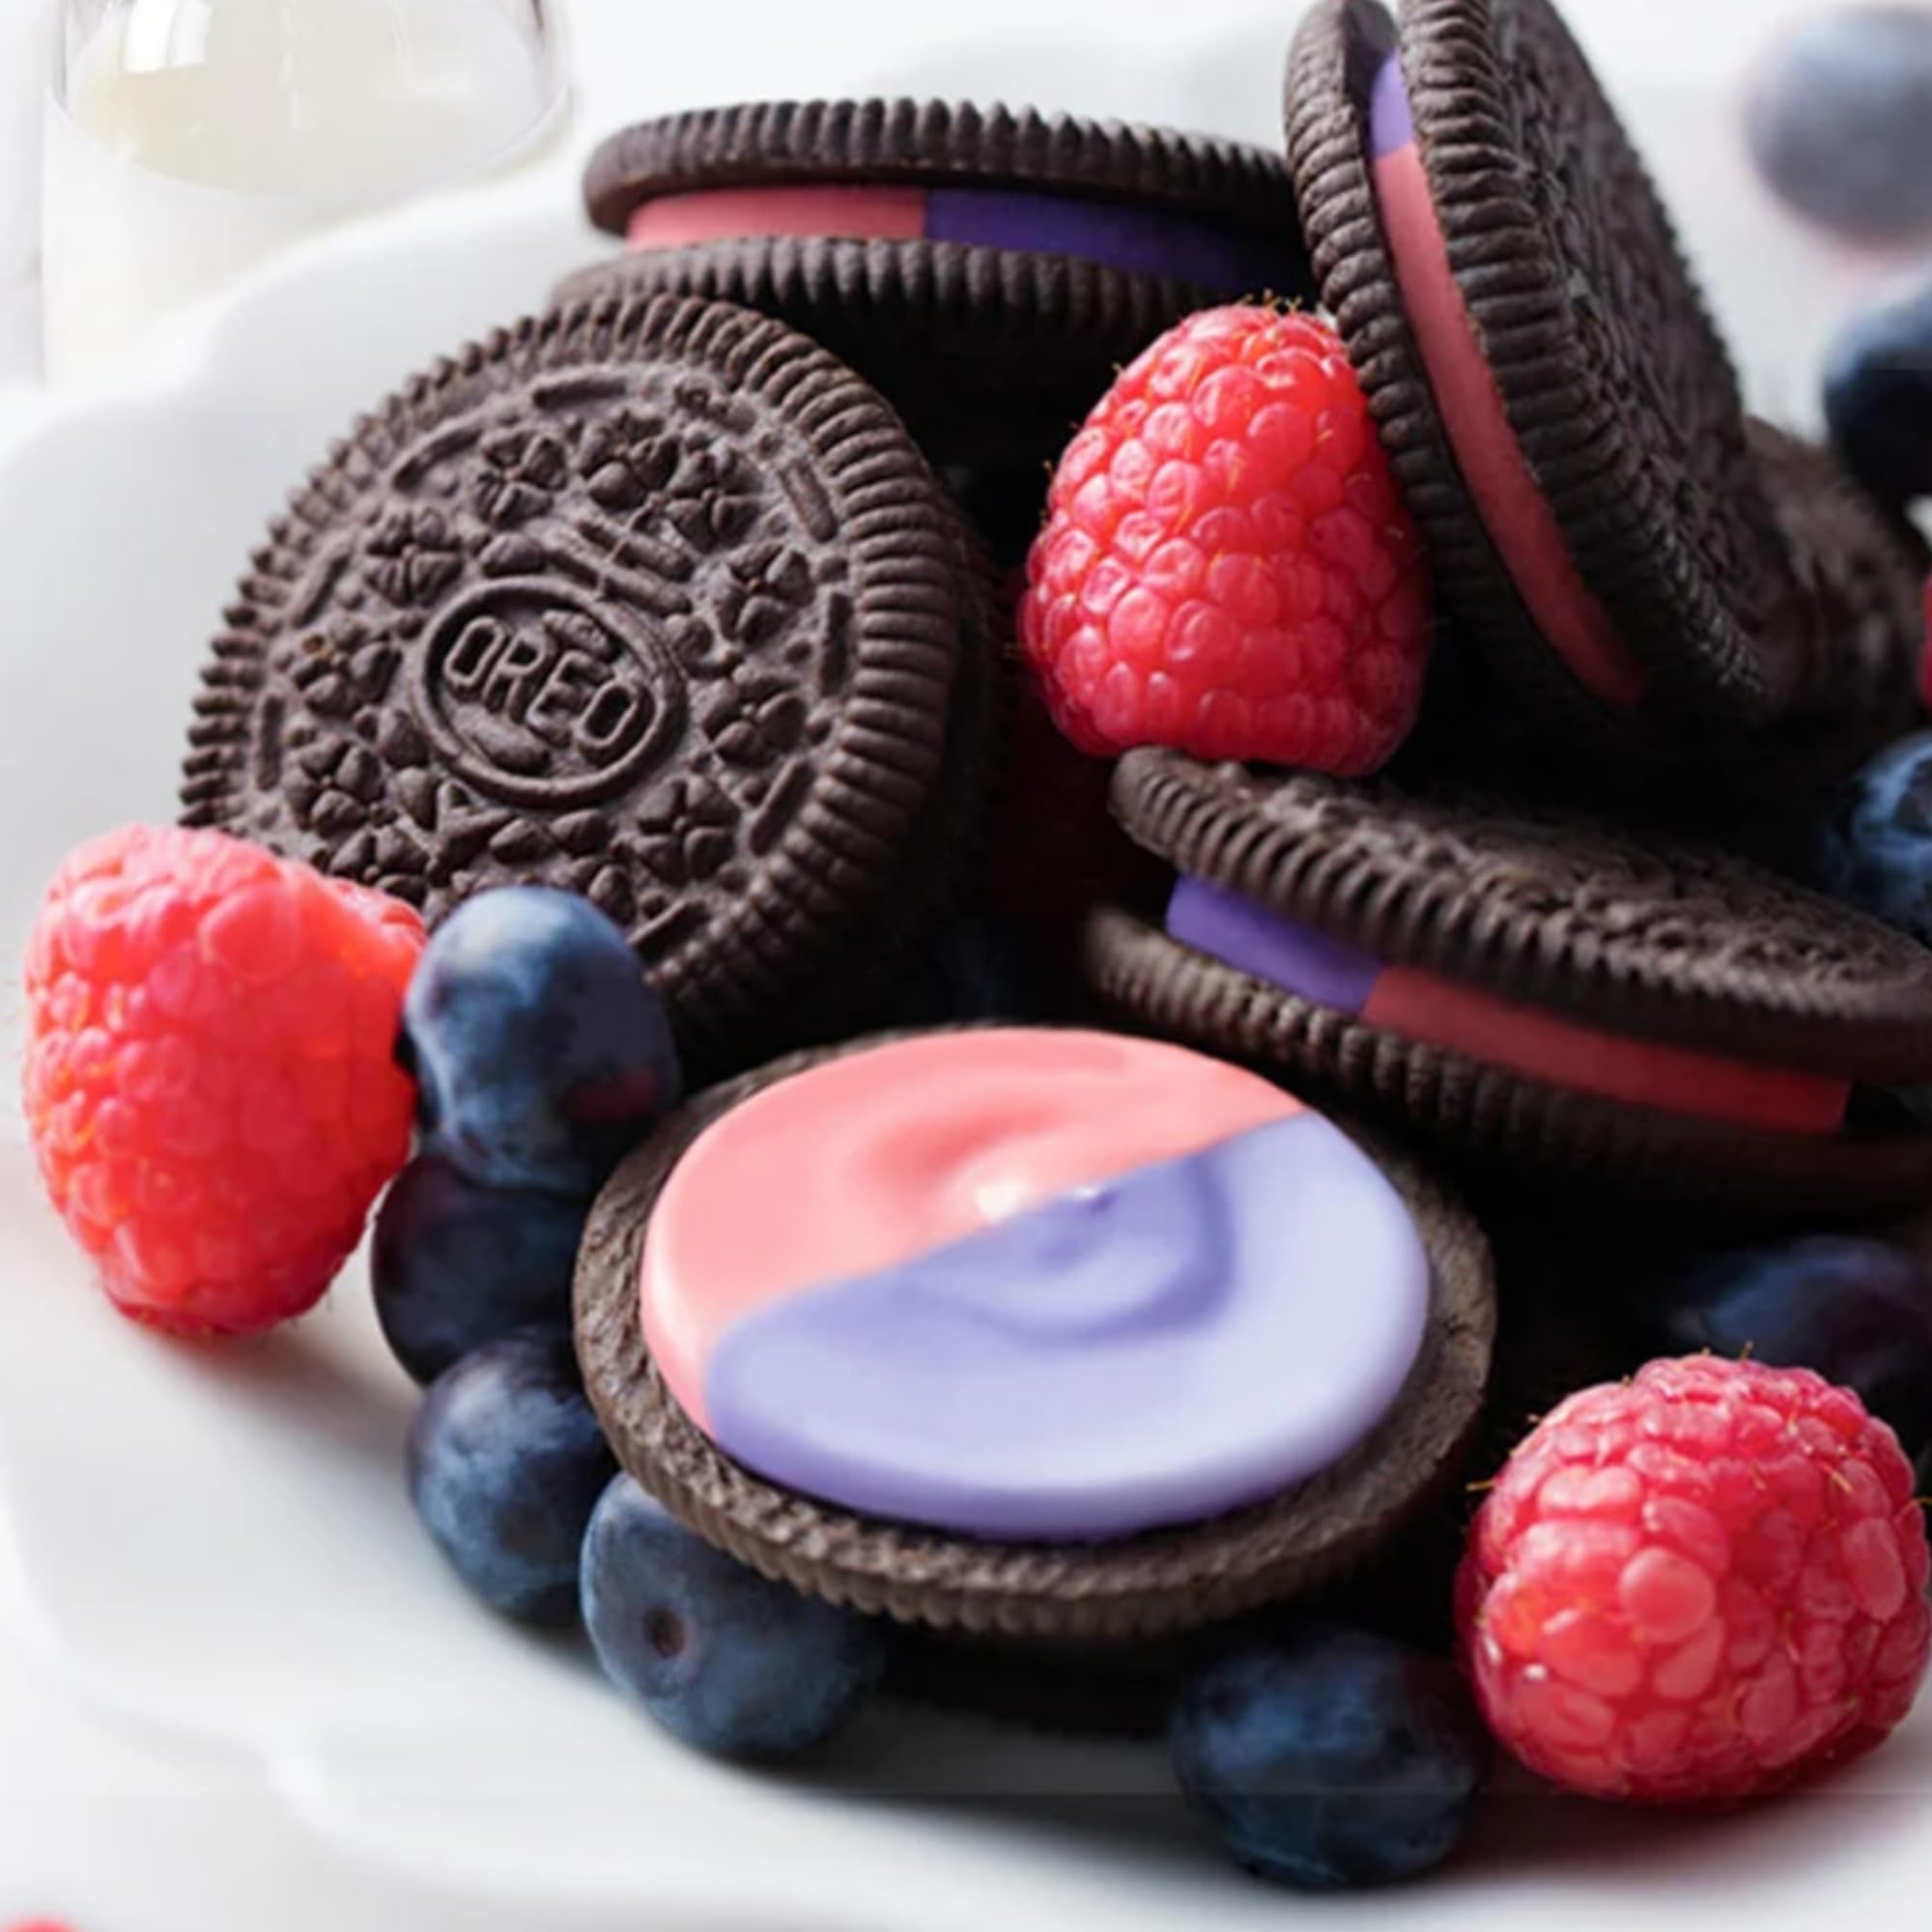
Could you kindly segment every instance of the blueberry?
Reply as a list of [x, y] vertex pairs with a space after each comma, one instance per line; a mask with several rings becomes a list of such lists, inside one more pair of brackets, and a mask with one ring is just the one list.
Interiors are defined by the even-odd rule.
[[600, 1662], [612, 1682], [684, 1743], [715, 1756], [774, 1762], [797, 1757], [828, 1740], [857, 1713], [884, 1670], [885, 1640], [876, 1623], [767, 1580], [711, 1547], [676, 1522], [632, 1480], [620, 1476], [598, 1504], [582, 1548], [582, 1616]]
[[1837, 333], [1827, 355], [1824, 409], [1832, 439], [1847, 468], [1882, 500], [1899, 506], [1932, 495], [1932, 280], [1927, 280], [1893, 301], [1853, 317]]
[[425, 1385], [469, 1352], [522, 1328], [540, 1327], [562, 1333], [570, 1328], [573, 1272], [588, 1209], [587, 1198], [479, 1187], [440, 1156], [421, 1156], [408, 1165], [391, 1189], [376, 1221], [372, 1264], [376, 1310], [390, 1350], [410, 1376]]
[[536, 1625], [568, 1625], [577, 1610], [579, 1559], [585, 1524], [616, 1466], [582, 1388], [568, 1337], [538, 1331], [509, 1336], [468, 1356], [437, 1379], [417, 1412], [409, 1441], [409, 1485], [420, 1520], [467, 1585], [491, 1608]]
[[1831, 806], [1813, 843], [1813, 881], [1823, 892], [1869, 914], [1927, 945], [1932, 945], [1932, 732], [1904, 739], [1874, 757], [1847, 785]]
[[1649, 1353], [1680, 1355], [1706, 1350], [1727, 1358], [1748, 1354], [1775, 1367], [1806, 1367], [1858, 1393], [1871, 1411], [1893, 1426], [1907, 1454], [1923, 1467], [1932, 1464], [1932, 1276], [1907, 1252], [1871, 1238], [1828, 1236], [1730, 1253], [1701, 1264], [1646, 1303], [1642, 1315]]
[[1407, 1879], [1437, 1865], [1456, 1848], [1467, 1829], [1490, 1758], [1487, 1736], [1453, 1665], [1371, 1634], [1313, 1624], [1282, 1643], [1239, 1650], [1208, 1666], [1181, 1688], [1170, 1727], [1170, 1756], [1183, 1791], [1217, 1827], [1234, 1857], [1264, 1877], [1307, 1890], [1363, 1887]]
[[1773, 190], [1796, 212], [1849, 239], [1871, 242], [1905, 240], [1932, 227], [1932, 18], [1918, 9], [1897, 5], [1837, 7], [1798, 27], [1758, 71], [1746, 107], [1748, 141], [1757, 166]]
[[585, 899], [542, 888], [514, 886], [472, 898], [432, 936], [407, 994], [404, 1013], [405, 1050], [419, 1082], [421, 1122], [430, 1148], [481, 1184], [588, 1195], [679, 1096], [682, 1079], [667, 1017], [621, 931]]

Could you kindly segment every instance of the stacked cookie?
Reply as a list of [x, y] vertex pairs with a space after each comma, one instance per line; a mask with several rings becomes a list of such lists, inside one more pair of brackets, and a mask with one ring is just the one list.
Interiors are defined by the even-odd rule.
[[628, 930], [697, 1070], [718, 1074], [895, 1012], [983, 843], [1009, 707], [1009, 600], [940, 470], [1011, 531], [1036, 522], [1043, 465], [1117, 366], [1203, 301], [1304, 289], [1307, 268], [1280, 159], [1234, 145], [1038, 117], [875, 103], [692, 115], [619, 135], [591, 163], [591, 210], [634, 241], [630, 257], [582, 276], [548, 316], [497, 336], [412, 385], [361, 424], [292, 505], [243, 584], [199, 697], [184, 792], [187, 822], [242, 833], [440, 915], [491, 884], [535, 879], [583, 894]]
[[1900, 1209], [1932, 1192], [1932, 1141], [1895, 1093], [1922, 1079], [1932, 1042], [1932, 977], [1919, 945], [1775, 875], [1819, 811], [1820, 787], [1917, 721], [1925, 551], [1903, 519], [1864, 497], [1828, 455], [1746, 419], [1729, 361], [1635, 155], [1562, 23], [1543, 0], [1427, 0], [1394, 18], [1371, 0], [1329, 0], [1303, 23], [1289, 68], [1290, 154], [1319, 277], [1436, 571], [1442, 632], [1433, 726], [1374, 784], [1201, 764], [1168, 750], [1134, 750], [1116, 773], [1114, 808], [1132, 838], [1179, 875], [1162, 913], [1101, 907], [1088, 923], [1087, 970], [1115, 1011], [1378, 1114], [1525, 1188], [1578, 1182], [1581, 1201], [1640, 1194], [1718, 1213], [1799, 1217]]
[[[1498, 1323], [1490, 1241], [1448, 1183], [1468, 1184], [1498, 1223], [1653, 1215], [1675, 1231], [1903, 1213], [1932, 1200], [1932, 1138], [1901, 1092], [1932, 1081], [1932, 972], [1920, 946], [1792, 882], [1793, 852], [1831, 785], [1919, 720], [1921, 542], [1818, 451], [1751, 420], [1666, 216], [1585, 61], [1544, 0], [1320, 0], [1289, 59], [1288, 158], [1179, 135], [909, 102], [772, 104], [693, 113], [620, 133], [590, 163], [589, 211], [628, 250], [574, 277], [548, 311], [445, 361], [359, 423], [273, 529], [213, 646], [185, 768], [185, 814], [443, 916], [487, 889], [534, 882], [584, 895], [631, 940], [702, 1094], [656, 1128], [591, 1212], [577, 1272], [576, 1341], [588, 1393], [618, 1462], [700, 1538], [791, 1590], [920, 1627], [1027, 1645], [1148, 1645], [1315, 1591], [1422, 1546], [1479, 1430]], [[999, 573], [1039, 526], [1042, 469], [1065, 451], [1023, 598]]]
[[1280, 156], [1230, 142], [998, 108], [873, 101], [761, 104], [679, 115], [618, 133], [592, 156], [584, 187], [591, 219], [629, 243], [626, 254], [566, 282], [563, 298], [611, 291], [696, 294], [745, 304], [786, 321], [844, 358], [891, 399], [935, 463], [976, 481], [990, 499], [1000, 487], [1025, 495], [1118, 368], [1190, 310], [1243, 297], [1301, 298], [1313, 287]]

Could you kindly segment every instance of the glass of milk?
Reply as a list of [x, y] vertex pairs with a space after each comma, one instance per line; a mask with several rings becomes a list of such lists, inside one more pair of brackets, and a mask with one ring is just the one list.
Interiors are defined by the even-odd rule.
[[472, 180], [528, 157], [561, 123], [565, 87], [550, 0], [61, 0], [44, 138], [43, 253], [45, 355], [49, 379], [60, 383], [93, 378], [120, 363], [161, 320], [219, 287], [283, 243], [352, 215]]

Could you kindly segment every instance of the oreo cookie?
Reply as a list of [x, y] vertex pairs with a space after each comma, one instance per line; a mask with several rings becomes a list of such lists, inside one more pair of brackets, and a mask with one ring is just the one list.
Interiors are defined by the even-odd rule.
[[891, 398], [935, 461], [1014, 478], [1056, 454], [1123, 363], [1189, 311], [1245, 296], [1302, 297], [1311, 286], [1291, 189], [1279, 156], [1231, 142], [996, 107], [876, 100], [758, 103], [685, 114], [639, 125], [606, 141], [589, 163], [584, 193], [594, 222], [630, 242], [630, 253], [565, 283], [567, 296], [615, 286], [722, 297], [782, 318], [848, 360]]
[[1331, 1584], [1384, 1548], [1449, 1484], [1477, 1427], [1495, 1333], [1489, 1246], [1463, 1207], [1405, 1155], [1351, 1138], [1267, 1081], [1173, 1046], [1072, 1030], [968, 1029], [882, 1037], [780, 1063], [688, 1103], [614, 1178], [593, 1209], [577, 1271], [577, 1341], [586, 1387], [621, 1463], [706, 1540], [791, 1586], [934, 1631], [1031, 1644], [1148, 1643]]
[[1818, 783], [1841, 777], [1847, 755], [1862, 755], [1917, 729], [1924, 717], [1917, 680], [1924, 646], [1923, 586], [1932, 565], [1932, 551], [1915, 525], [1869, 495], [1831, 451], [1754, 419], [1748, 426], [1751, 446], [1787, 544], [1790, 567], [1803, 592], [1823, 614], [1803, 677], [1808, 700], [1771, 732], [1760, 759]]
[[[1839, 628], [1871, 558], [1840, 550], [1830, 521], [1794, 497], [1792, 468], [1753, 447], [1734, 370], [1647, 173], [1585, 60], [1548, 0], [1410, 0], [1396, 22], [1376, 0], [1321, 0], [1303, 24], [1291, 54], [1287, 112], [1291, 163], [1320, 284], [1370, 397], [1402, 487], [1434, 553], [1445, 611], [1549, 766], [1577, 752], [1594, 754], [1596, 783], [1636, 783], [1732, 765], [1795, 720], [1837, 770], [1855, 761], [1912, 701], [1918, 623], [1898, 624], [1908, 552], [1885, 554], [1897, 581], [1864, 607], [1890, 626], [1877, 654]], [[1849, 680], [1867, 708], [1846, 713]]]
[[538, 881], [585, 895], [626, 928], [697, 1065], [746, 1065], [747, 1042], [817, 1037], [938, 905], [980, 814], [999, 716], [1000, 659], [986, 580], [952, 503], [886, 404], [852, 372], [781, 324], [722, 304], [674, 299], [586, 302], [520, 324], [433, 368], [363, 421], [295, 498], [244, 580], [204, 676], [182, 788], [185, 822], [231, 831], [411, 901], [435, 921], [471, 893], [508, 881]]
[[1396, 1120], [1454, 1153], [1499, 1164], [1520, 1180], [1550, 1177], [1764, 1217], [1882, 1212], [1932, 1199], [1932, 1140], [1887, 1091], [1932, 1074], [1932, 975], [1918, 945], [1730, 855], [1520, 804], [1207, 767], [1171, 753], [1137, 752], [1120, 765], [1113, 803], [1128, 832], [1179, 874], [1163, 927], [1110, 910], [1089, 922], [1084, 961], [1110, 1007], [1155, 1030], [1254, 1062], [1302, 1087]]

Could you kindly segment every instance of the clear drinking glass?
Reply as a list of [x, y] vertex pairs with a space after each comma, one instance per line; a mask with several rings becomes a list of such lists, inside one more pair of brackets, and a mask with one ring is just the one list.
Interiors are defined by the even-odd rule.
[[47, 373], [56, 382], [87, 377], [114, 365], [160, 321], [291, 240], [358, 213], [466, 182], [528, 157], [561, 123], [565, 87], [551, 0], [60, 0], [43, 150], [43, 293]]

